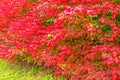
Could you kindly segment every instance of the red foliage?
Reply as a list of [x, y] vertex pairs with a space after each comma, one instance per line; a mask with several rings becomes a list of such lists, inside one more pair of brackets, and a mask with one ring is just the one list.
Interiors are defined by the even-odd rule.
[[[2, 0], [0, 3], [0, 42], [0, 57], [10, 60], [18, 59], [20, 57], [27, 59], [32, 59], [30, 60], [38, 65], [43, 64], [48, 67], [54, 67], [55, 71], [54, 75], [57, 76], [61, 75], [65, 77], [70, 78], [70, 80], [96, 80], [101, 79], [110, 80], [116, 80], [120, 79], [120, 24], [120, 5], [110, 3], [105, 0], [38, 0], [35, 2], [30, 2], [33, 0]], [[26, 58], [30, 56], [32, 58]]]

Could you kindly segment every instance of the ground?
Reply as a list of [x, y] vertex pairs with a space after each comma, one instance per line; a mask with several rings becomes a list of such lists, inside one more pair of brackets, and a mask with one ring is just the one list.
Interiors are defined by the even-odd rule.
[[28, 64], [24, 64], [24, 65], [20, 63], [20, 65], [18, 64], [9, 64], [7, 61], [0, 59], [0, 80], [66, 80], [61, 77], [57, 78], [53, 78], [53, 76], [49, 69], [44, 69], [44, 67], [40, 67], [34, 66]]

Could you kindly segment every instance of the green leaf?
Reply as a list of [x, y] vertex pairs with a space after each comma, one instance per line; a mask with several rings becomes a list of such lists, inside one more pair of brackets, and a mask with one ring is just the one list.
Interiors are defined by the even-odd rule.
[[44, 25], [49, 26], [49, 25], [53, 25], [54, 19], [54, 17], [50, 17], [48, 18], [44, 21]]
[[111, 26], [110, 26], [106, 24], [102, 25], [100, 25], [101, 30], [106, 33], [112, 30]]
[[119, 9], [118, 14], [116, 18], [117, 21], [120, 21], [120, 11]]

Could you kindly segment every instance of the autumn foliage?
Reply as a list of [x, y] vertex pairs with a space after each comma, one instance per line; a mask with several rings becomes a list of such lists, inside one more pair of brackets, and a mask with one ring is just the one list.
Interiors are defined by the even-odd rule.
[[109, 80], [120, 80], [120, 4], [111, 2], [107, 0], [0, 0], [0, 57], [8, 60], [9, 61], [14, 61], [18, 59], [25, 61], [31, 62], [37, 65], [43, 65], [47, 67], [54, 67], [54, 76], [62, 76], [71, 80], [102, 80], [100, 79]]

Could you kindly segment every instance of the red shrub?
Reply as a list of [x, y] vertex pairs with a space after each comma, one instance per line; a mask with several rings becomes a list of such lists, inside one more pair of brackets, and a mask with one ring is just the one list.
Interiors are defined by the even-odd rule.
[[22, 57], [23, 60], [31, 61], [38, 65], [44, 64], [45, 66], [49, 67], [51, 66], [55, 68], [55, 72], [54, 75], [57, 76], [61, 75], [65, 77], [70, 78], [70, 80], [89, 80], [87, 79], [94, 80], [92, 79], [118, 80], [120, 75], [120, 47], [120, 5], [114, 4], [109, 3], [111, 2], [106, 2], [106, 0], [57, 0], [59, 1], [53, 0], [39, 0], [35, 2], [31, 2], [28, 0], [13, 0], [5, 1], [7, 0], [2, 0], [0, 3], [0, 30], [0, 57], [5, 58], [9, 60], [13, 60], [18, 59]]

